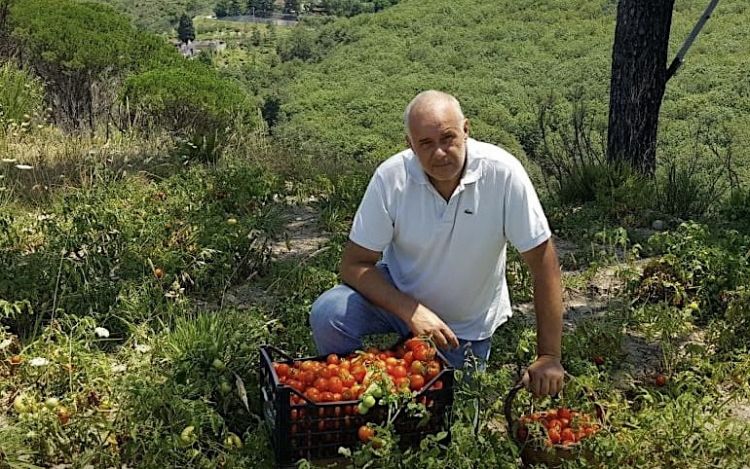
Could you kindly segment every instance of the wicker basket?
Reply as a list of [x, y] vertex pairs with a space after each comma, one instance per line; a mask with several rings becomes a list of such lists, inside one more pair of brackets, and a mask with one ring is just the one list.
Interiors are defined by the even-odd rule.
[[[550, 468], [560, 468], [565, 460], [575, 460], [582, 457], [590, 462], [594, 462], [594, 456], [592, 452], [579, 443], [565, 445], [557, 444], [546, 447], [534, 441], [523, 441], [518, 437], [519, 421], [512, 416], [513, 403], [518, 392], [526, 387], [519, 381], [509, 392], [504, 403], [504, 412], [507, 423], [508, 432], [512, 440], [519, 448], [524, 466], [543, 465]], [[597, 418], [603, 425], [604, 419], [604, 408], [596, 402], [593, 392], [587, 392], [586, 396], [593, 401], [596, 409]]]

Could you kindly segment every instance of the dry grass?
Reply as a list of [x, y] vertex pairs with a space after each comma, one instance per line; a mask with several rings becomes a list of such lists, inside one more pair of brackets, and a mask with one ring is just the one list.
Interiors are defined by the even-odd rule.
[[167, 165], [174, 142], [168, 135], [140, 136], [134, 133], [113, 135], [109, 140], [103, 139], [104, 131], [94, 136], [66, 134], [51, 126], [43, 126], [28, 133], [0, 137], [0, 187], [5, 194], [5, 198], [30, 202], [43, 202], [51, 192], [70, 187], [90, 187], [98, 182], [103, 168], [113, 175], [124, 175], [130, 172], [158, 172], [160, 165]]

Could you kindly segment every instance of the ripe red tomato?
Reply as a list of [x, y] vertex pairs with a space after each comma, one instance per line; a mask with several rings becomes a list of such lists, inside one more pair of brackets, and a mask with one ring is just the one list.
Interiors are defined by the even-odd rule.
[[576, 441], [576, 437], [572, 429], [568, 428], [566, 428], [562, 430], [560, 434], [560, 438], [563, 443], [575, 443]]
[[286, 384], [296, 390], [302, 392], [306, 389], [306, 386], [301, 382], [295, 379], [289, 379]]
[[328, 364], [339, 365], [341, 361], [340, 360], [339, 356], [336, 354], [329, 354], [326, 359], [326, 363]]
[[285, 377], [288, 376], [290, 369], [289, 365], [285, 363], [274, 363], [273, 365], [277, 375], [281, 378], [281, 377]]
[[405, 367], [401, 365], [398, 365], [393, 367], [393, 369], [392, 376], [396, 378], [407, 377], [408, 373]]
[[443, 383], [441, 380], [437, 380], [430, 388], [432, 390], [441, 390], [443, 387]]
[[418, 374], [413, 374], [409, 376], [410, 385], [409, 386], [411, 390], [418, 391], [424, 387], [425, 383], [425, 379], [422, 375]]
[[558, 430], [559, 432], [563, 428], [562, 424], [560, 420], [556, 418], [552, 418], [554, 419], [548, 419], [548, 428], [554, 428]]
[[434, 353], [430, 354], [430, 348], [426, 345], [418, 345], [412, 350], [413, 356], [415, 360], [425, 361], [429, 361], [434, 357]]
[[321, 392], [330, 390], [329, 389], [329, 380], [325, 378], [321, 377], [314, 380], [313, 386], [318, 390]]
[[439, 365], [429, 365], [426, 369], [425, 374], [426, 380], [430, 380], [440, 374], [440, 369]]
[[339, 376], [340, 374], [340, 370], [339, 365], [335, 364], [327, 364], [325, 368], [327, 369], [328, 373], [330, 376], [329, 377], [335, 376]]
[[566, 419], [569, 421], [571, 420], [572, 416], [570, 409], [563, 407], [562, 407], [558, 410], [557, 414], [560, 419]]
[[658, 374], [655, 378], [655, 384], [660, 387], [666, 386], [667, 380], [666, 376], [662, 374]]
[[314, 372], [310, 370], [304, 370], [306, 371], [301, 371], [298, 377], [300, 381], [304, 383], [308, 387], [312, 385], [314, 382], [316, 378]]
[[604, 358], [601, 356], [595, 356], [593, 359], [594, 363], [598, 366], [602, 366], [605, 362]]
[[362, 383], [365, 377], [367, 372], [366, 368], [360, 365], [357, 365], [352, 368], [351, 372], [357, 382]]
[[350, 373], [347, 371], [342, 371], [340, 376], [342, 383], [345, 388], [349, 388], [356, 384], [356, 380], [354, 376]]
[[413, 353], [412, 351], [409, 351], [404, 354], [403, 355], [403, 361], [405, 362], [406, 366], [409, 366], [413, 361], [414, 360]]
[[408, 377], [404, 376], [400, 377], [398, 377], [394, 378], [393, 382], [396, 389], [400, 390], [404, 389], [408, 389], [410, 386], [410, 381]]
[[339, 394], [343, 392], [343, 383], [341, 379], [337, 376], [332, 376], [328, 381], [328, 390], [333, 393], [339, 393]]
[[550, 428], [548, 431], [548, 436], [549, 440], [552, 444], [556, 444], [560, 443], [561, 438], [560, 431], [556, 428]]
[[318, 402], [321, 400], [320, 396], [320, 392], [317, 388], [313, 387], [312, 387], [305, 390], [304, 394], [310, 401], [314, 402]]
[[424, 340], [417, 337], [413, 337], [409, 339], [404, 343], [405, 348], [409, 351], [414, 351], [415, 348], [419, 346], [428, 346], [428, 343], [424, 341]]
[[365, 425], [361, 425], [358, 430], [358, 437], [361, 442], [366, 443], [370, 441], [374, 437], [375, 433], [374, 429]]

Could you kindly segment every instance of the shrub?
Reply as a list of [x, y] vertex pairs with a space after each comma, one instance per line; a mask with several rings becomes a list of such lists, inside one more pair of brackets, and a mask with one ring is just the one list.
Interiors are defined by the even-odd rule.
[[717, 319], [712, 325], [710, 329], [712, 338], [712, 342], [716, 344], [719, 352], [729, 353], [734, 356], [738, 350], [748, 351], [748, 337], [750, 337], [750, 290], [744, 285], [734, 291], [726, 292], [723, 296], [724, 303], [726, 304], [726, 311], [724, 317]]
[[182, 150], [190, 154], [195, 154], [207, 160], [215, 160], [220, 154], [223, 147], [234, 130], [254, 125], [257, 117], [256, 105], [248, 94], [235, 83], [222, 79], [213, 71], [201, 63], [187, 62], [181, 65], [145, 71], [127, 79], [122, 94], [123, 100], [127, 101], [131, 122], [139, 127], [165, 129], [186, 140], [186, 145]]
[[27, 129], [29, 128], [33, 117], [39, 117], [43, 107], [44, 89], [42, 83], [27, 70], [21, 69], [13, 62], [7, 62], [0, 67], [0, 132], [5, 131], [11, 123], [22, 125]]
[[722, 231], [720, 235], [711, 232], [707, 226], [691, 222], [682, 224], [673, 232], [658, 233], [650, 238], [647, 246], [649, 250], [663, 255], [646, 266], [640, 278], [632, 287], [635, 294], [640, 300], [652, 302], [666, 301], [676, 306], [684, 306], [695, 302], [694, 313], [700, 320], [723, 316], [726, 304], [723, 299], [725, 295], [750, 281], [750, 265], [746, 256], [736, 254], [740, 252], [747, 252], [750, 247], [750, 238], [735, 231]]

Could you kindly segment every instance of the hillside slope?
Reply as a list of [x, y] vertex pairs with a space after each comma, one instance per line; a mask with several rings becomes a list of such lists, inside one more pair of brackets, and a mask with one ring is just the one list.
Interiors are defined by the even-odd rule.
[[[606, 123], [612, 39], [615, 25], [616, 2], [609, 0], [552, 0], [545, 2], [499, 0], [491, 2], [476, 0], [406, 0], [389, 10], [348, 20], [347, 31], [348, 42], [335, 48], [322, 62], [306, 67], [287, 89], [283, 109], [287, 119], [275, 132], [293, 148], [313, 149], [325, 157], [381, 159], [403, 145], [401, 118], [403, 107], [417, 91], [435, 87], [458, 95], [472, 121], [475, 136], [504, 145], [519, 154], [535, 145], [539, 103], [553, 97], [563, 111], [573, 96], [583, 96], [599, 129]], [[741, 0], [722, 1], [688, 56], [686, 65], [669, 84], [662, 116], [662, 140], [671, 151], [679, 151], [697, 123], [719, 115], [736, 138], [742, 139], [750, 125], [750, 79], [750, 51], [744, 46], [750, 42], [750, 30], [744, 26], [750, 19], [750, 7]], [[670, 57], [675, 53], [707, 3], [701, 0], [677, 0], [675, 9]]]

